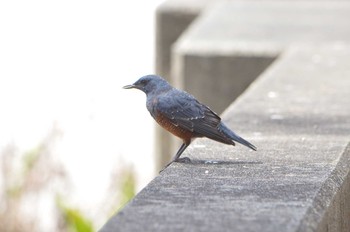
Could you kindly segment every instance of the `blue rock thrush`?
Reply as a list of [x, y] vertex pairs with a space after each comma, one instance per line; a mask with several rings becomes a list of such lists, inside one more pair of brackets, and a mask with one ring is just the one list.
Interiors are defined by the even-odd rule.
[[256, 151], [256, 147], [244, 139], [239, 136], [231, 130], [222, 122], [220, 117], [208, 107], [197, 100], [191, 95], [186, 92], [177, 89], [171, 86], [167, 81], [160, 77], [155, 75], [148, 75], [142, 77], [133, 84], [122, 87], [126, 89], [136, 88], [144, 92], [147, 96], [146, 106], [148, 110], [157, 123], [170, 132], [183, 140], [183, 144], [177, 152], [173, 160], [164, 167], [169, 166], [172, 162], [180, 160], [180, 156], [189, 145], [194, 138], [201, 137], [206, 137], [225, 144], [235, 145], [235, 141]]

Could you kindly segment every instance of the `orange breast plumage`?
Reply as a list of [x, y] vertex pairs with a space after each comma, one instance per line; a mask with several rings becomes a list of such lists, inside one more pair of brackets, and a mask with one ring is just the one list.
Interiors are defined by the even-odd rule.
[[156, 118], [155, 119], [159, 125], [163, 126], [162, 127], [178, 137], [186, 141], [190, 141], [193, 135], [193, 132], [189, 131], [190, 130], [185, 129], [173, 124], [168, 118], [161, 114], [158, 114]]

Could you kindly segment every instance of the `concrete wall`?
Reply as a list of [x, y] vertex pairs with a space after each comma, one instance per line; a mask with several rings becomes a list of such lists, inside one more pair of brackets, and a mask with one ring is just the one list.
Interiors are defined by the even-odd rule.
[[[169, 1], [159, 9], [158, 15], [167, 7], [165, 15], [186, 9], [187, 2], [192, 16], [184, 20], [191, 23], [185, 31], [185, 22], [167, 39], [162, 33], [158, 34], [160, 45], [158, 52], [157, 70], [168, 78], [173, 84], [186, 90], [218, 112], [226, 109], [222, 115], [223, 121], [231, 128], [258, 147], [258, 152], [249, 151], [243, 146], [232, 147], [205, 139], [197, 139], [182, 155], [192, 158], [190, 163], [174, 163], [158, 176], [127, 205], [123, 210], [108, 221], [101, 231], [303, 231], [350, 231], [350, 93], [350, 2], [340, 1], [333, 2], [275, 1], [228, 1], [224, 2], [200, 1]], [[176, 142], [162, 134], [160, 138], [162, 149], [158, 151], [163, 163], [175, 152]], [[163, 32], [169, 29], [164, 21]]]
[[257, 153], [239, 145], [235, 147], [218, 143], [207, 139], [197, 139], [182, 156], [191, 158], [192, 163], [175, 163], [165, 170], [134, 198], [121, 212], [115, 215], [100, 231], [263, 231], [284, 232], [295, 231], [330, 231], [334, 232], [350, 230], [349, 182], [350, 160], [350, 100], [349, 95], [350, 77], [350, 45], [335, 44], [326, 47], [292, 46], [273, 63], [222, 115], [224, 122], [236, 132], [258, 147]]

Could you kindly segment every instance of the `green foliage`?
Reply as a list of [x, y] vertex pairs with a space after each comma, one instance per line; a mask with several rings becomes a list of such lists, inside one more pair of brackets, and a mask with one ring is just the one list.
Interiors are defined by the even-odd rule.
[[40, 157], [40, 152], [42, 152], [43, 148], [43, 147], [39, 145], [39, 146], [31, 150], [30, 150], [24, 154], [23, 158], [24, 170], [24, 175], [26, 174], [33, 169], [35, 165], [38, 161]]
[[112, 181], [109, 193], [111, 195], [104, 201], [106, 201], [105, 205], [109, 205], [109, 215], [110, 217], [115, 214], [119, 212], [125, 205], [128, 202], [135, 196], [136, 188], [136, 181], [135, 174], [131, 165], [120, 165], [124, 168], [118, 169], [113, 175], [113, 179], [116, 181]]
[[124, 172], [121, 176], [122, 179], [120, 185], [120, 206], [118, 210], [119, 210], [130, 200], [135, 196], [135, 179], [134, 172], [130, 171], [124, 171]]
[[79, 210], [71, 208], [61, 202], [63, 201], [59, 199], [58, 198], [57, 203], [58, 207], [63, 217], [65, 225], [68, 231], [73, 232], [94, 232], [94, 230], [92, 222], [83, 215]]
[[0, 215], [1, 227], [0, 231], [10, 231], [14, 232], [25, 231], [38, 231], [38, 220], [35, 215], [29, 217], [23, 213], [23, 202], [29, 195], [36, 194], [40, 194], [42, 190], [46, 187], [50, 180], [40, 179], [39, 182], [37, 176], [48, 175], [46, 171], [52, 169], [44, 169], [52, 164], [50, 163], [46, 163], [47, 157], [49, 157], [50, 153], [44, 140], [39, 146], [23, 154], [17, 153], [18, 150], [16, 146], [11, 144], [0, 153], [0, 157], [2, 165], [0, 169], [1, 175], [2, 188], [0, 190], [0, 208], [2, 208]]
[[[31, 202], [33, 209], [33, 214], [29, 216], [23, 213], [24, 203], [28, 196], [39, 195], [46, 192], [49, 186], [52, 190], [51, 182], [57, 180], [59, 184], [66, 183], [66, 178], [64, 170], [53, 157], [52, 151], [58, 132], [54, 129], [41, 143], [32, 149], [24, 153], [19, 153], [16, 146], [10, 145], [0, 152], [0, 182], [2, 182], [2, 187], [0, 190], [0, 231], [24, 232], [25, 231], [40, 231], [40, 215], [37, 217], [36, 201]], [[130, 165], [120, 165], [124, 168], [115, 171], [117, 172], [113, 174], [113, 182], [107, 199], [105, 199], [104, 209], [100, 210], [102, 214], [109, 212], [119, 211], [128, 201], [134, 197], [136, 189], [135, 173]], [[54, 221], [57, 231], [74, 232], [94, 232], [95, 228], [91, 220], [86, 217], [83, 212], [66, 204], [62, 198], [53, 196], [49, 199], [56, 203], [57, 217]], [[55, 189], [54, 194], [59, 195], [60, 191]]]

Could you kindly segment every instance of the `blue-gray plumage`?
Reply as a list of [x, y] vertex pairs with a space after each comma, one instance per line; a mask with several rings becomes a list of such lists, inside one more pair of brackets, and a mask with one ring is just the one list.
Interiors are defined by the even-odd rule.
[[173, 159], [167, 166], [173, 162], [178, 160], [180, 156], [194, 138], [201, 137], [206, 137], [222, 143], [233, 145], [237, 142], [250, 148], [256, 151], [256, 147], [230, 130], [221, 120], [219, 116], [205, 105], [199, 102], [191, 95], [184, 91], [172, 87], [167, 81], [160, 77], [155, 75], [148, 75], [142, 77], [133, 84], [122, 87], [126, 89], [134, 88], [138, 89], [146, 93], [147, 98], [146, 105], [148, 110], [154, 119], [163, 127], [183, 140], [183, 143]]

